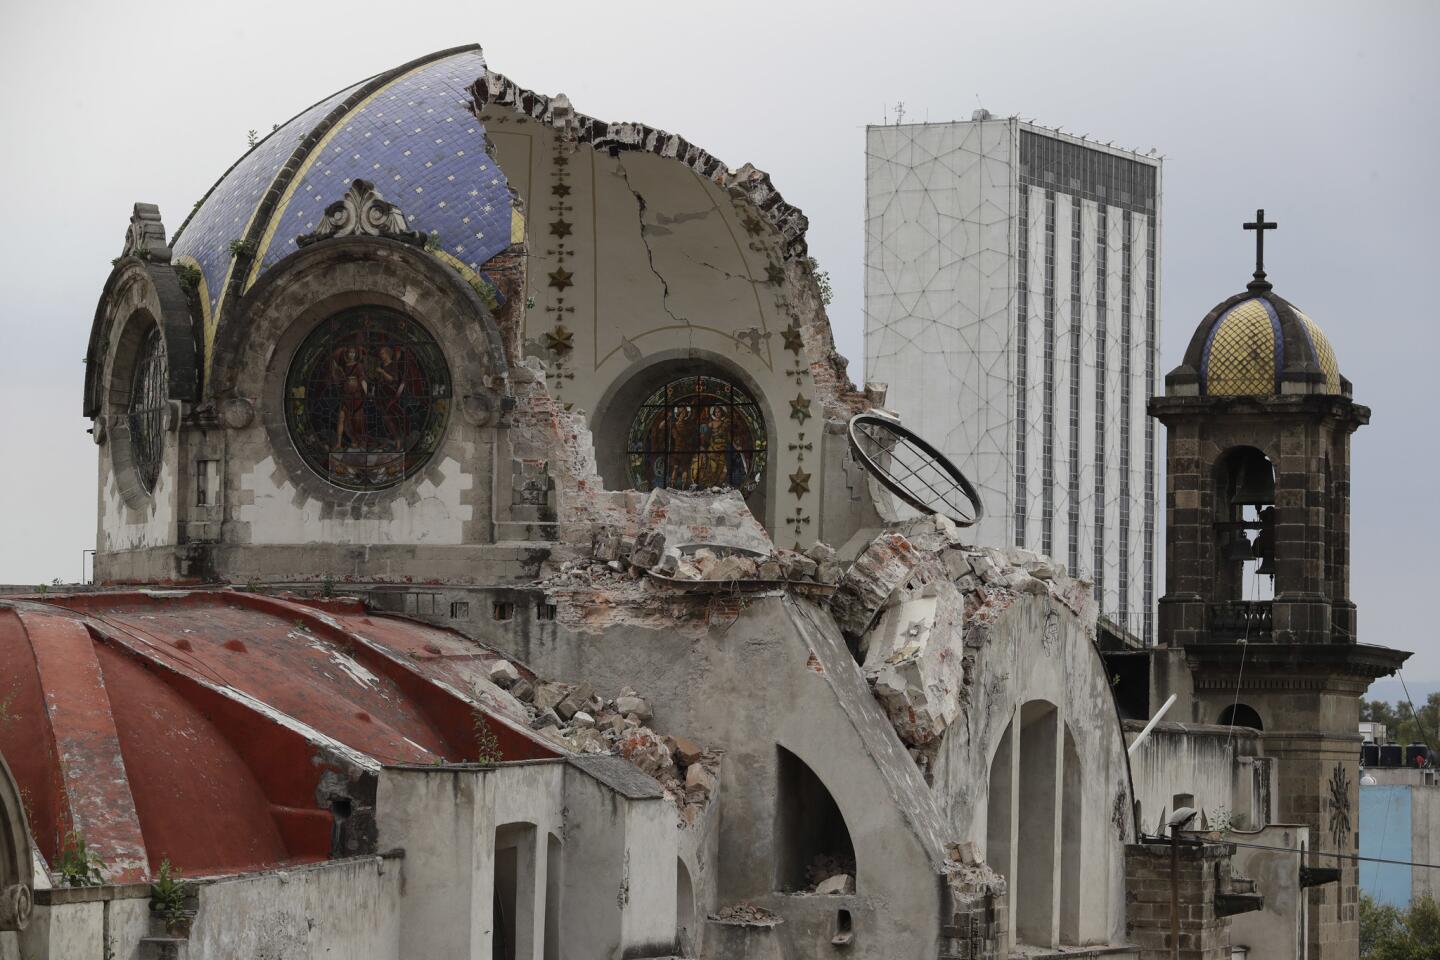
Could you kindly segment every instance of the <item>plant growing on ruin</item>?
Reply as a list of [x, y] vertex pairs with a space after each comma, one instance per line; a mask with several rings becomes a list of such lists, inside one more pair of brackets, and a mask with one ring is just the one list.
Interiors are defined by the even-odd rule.
[[820, 269], [815, 258], [807, 256], [805, 262], [811, 276], [817, 286], [822, 304], [826, 306], [830, 305], [833, 299], [833, 287], [828, 272]]
[[89, 849], [81, 832], [73, 830], [66, 834], [62, 846], [58, 866], [62, 886], [73, 887], [98, 886], [104, 882], [103, 872], [105, 865], [99, 855]]
[[180, 879], [180, 871], [172, 866], [168, 858], [163, 858], [155, 880], [150, 889], [150, 909], [163, 920], [168, 930], [173, 933], [179, 928], [188, 924], [192, 914], [187, 908], [187, 902], [190, 896], [190, 884]]
[[197, 294], [202, 278], [201, 271], [196, 267], [186, 264], [181, 264], [175, 267], [177, 278], [182, 289], [187, 295]]
[[322, 578], [321, 587], [321, 595], [326, 598], [330, 598], [335, 596], [335, 586], [336, 582], [333, 576], [327, 574]]
[[254, 148], [259, 142], [258, 132], [253, 128], [247, 131], [247, 143], [250, 148]]
[[233, 256], [238, 256], [253, 257], [256, 251], [256, 244], [254, 240], [246, 239], [235, 239], [230, 242], [229, 246], [229, 250]]
[[499, 742], [485, 714], [477, 708], [472, 715], [472, 723], [476, 744], [476, 762], [483, 764], [498, 764], [504, 759]]

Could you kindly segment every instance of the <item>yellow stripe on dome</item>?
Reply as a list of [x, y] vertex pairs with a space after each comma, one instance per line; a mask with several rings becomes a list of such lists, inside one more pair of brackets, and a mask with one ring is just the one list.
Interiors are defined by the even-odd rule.
[[1262, 301], [1253, 298], [1235, 306], [1218, 322], [1209, 347], [1206, 365], [1206, 392], [1213, 396], [1244, 396], [1273, 394], [1276, 388], [1275, 333], [1271, 318]]
[[268, 249], [280, 224], [280, 220], [308, 172], [333, 140], [355, 117], [361, 114], [382, 94], [386, 92], [394, 85], [416, 73], [432, 67], [436, 61], [427, 61], [402, 74], [397, 75], [373, 91], [338, 119], [314, 146], [291, 178], [279, 200], [271, 212], [269, 221], [257, 246], [256, 253], [242, 291], [247, 291], [256, 281], [263, 267], [264, 254]]
[[1325, 392], [1334, 395], [1341, 394], [1339, 369], [1334, 350], [1327, 337], [1315, 322], [1304, 313], [1297, 309], [1296, 313], [1300, 318], [1308, 334], [1320, 367], [1325, 376]]

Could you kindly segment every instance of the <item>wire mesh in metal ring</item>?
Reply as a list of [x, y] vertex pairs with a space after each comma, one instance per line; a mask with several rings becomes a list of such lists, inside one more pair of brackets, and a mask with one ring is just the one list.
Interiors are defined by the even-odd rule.
[[889, 490], [910, 505], [927, 514], [942, 514], [960, 526], [971, 526], [983, 518], [983, 506], [976, 490], [953, 463], [936, 449], [893, 419], [872, 413], [862, 413], [851, 418], [847, 432], [851, 449], [857, 461]]

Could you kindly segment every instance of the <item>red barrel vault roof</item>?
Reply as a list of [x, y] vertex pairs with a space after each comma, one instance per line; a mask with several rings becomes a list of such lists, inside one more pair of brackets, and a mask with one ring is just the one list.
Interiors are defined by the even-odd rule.
[[105, 862], [107, 878], [120, 883], [149, 876], [165, 858], [190, 875], [245, 870], [360, 851], [333, 849], [337, 817], [350, 816], [351, 803], [373, 803], [375, 778], [382, 764], [475, 761], [479, 725], [492, 731], [506, 760], [557, 756], [554, 746], [537, 738], [485, 677], [485, 662], [496, 655], [456, 633], [369, 612], [357, 601], [302, 601], [220, 590], [80, 594], [0, 601], [0, 747], [20, 787], [32, 833], [53, 865], [72, 830]]

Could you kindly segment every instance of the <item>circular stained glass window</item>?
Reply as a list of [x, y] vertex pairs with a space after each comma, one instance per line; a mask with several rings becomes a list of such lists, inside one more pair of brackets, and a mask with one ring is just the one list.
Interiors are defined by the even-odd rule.
[[323, 478], [336, 485], [354, 490], [374, 490], [388, 487], [412, 475], [426, 463], [441, 441], [450, 404], [451, 389], [447, 366], [439, 345], [425, 329], [400, 313], [382, 308], [365, 307], [347, 310], [328, 318], [306, 337], [292, 359], [286, 381], [285, 408], [288, 431], [304, 461]]
[[141, 343], [133, 370], [127, 407], [127, 423], [132, 460], [139, 480], [145, 491], [152, 491], [157, 479], [163, 452], [167, 385], [165, 352], [159, 328], [152, 326]]
[[628, 466], [631, 483], [640, 490], [662, 487], [685, 490], [730, 487], [747, 494], [762, 480], [766, 458], [766, 433], [759, 405], [745, 389], [723, 378], [702, 375], [677, 378], [654, 391], [642, 403], [631, 424], [628, 437]]

